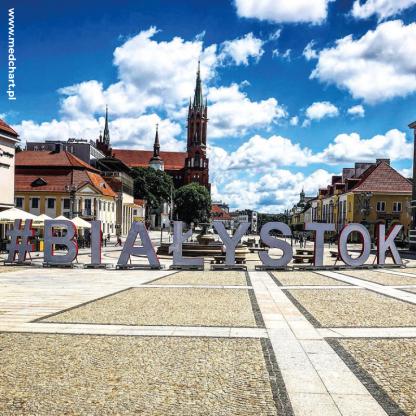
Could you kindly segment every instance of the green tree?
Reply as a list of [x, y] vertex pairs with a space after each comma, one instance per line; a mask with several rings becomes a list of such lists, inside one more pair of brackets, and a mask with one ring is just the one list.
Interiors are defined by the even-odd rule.
[[146, 211], [150, 214], [151, 211], [159, 208], [163, 202], [170, 202], [173, 186], [172, 178], [165, 172], [160, 170], [156, 170], [150, 167], [142, 168], [144, 167], [137, 167], [132, 169], [132, 174], [134, 181], [134, 197], [146, 200], [147, 206], [150, 208]]
[[183, 221], [189, 225], [192, 221], [196, 224], [206, 222], [209, 220], [211, 208], [211, 198], [208, 190], [203, 186], [196, 183], [191, 183], [176, 190], [174, 197], [174, 201], [176, 209], [176, 212], [178, 219]]

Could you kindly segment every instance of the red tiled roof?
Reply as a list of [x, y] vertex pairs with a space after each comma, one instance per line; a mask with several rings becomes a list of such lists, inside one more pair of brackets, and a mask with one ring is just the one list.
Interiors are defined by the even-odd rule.
[[[17, 170], [15, 176], [15, 192], [35, 191], [46, 192], [67, 192], [65, 186], [73, 184], [78, 188], [90, 183], [99, 192], [103, 195], [108, 196], [115, 197], [116, 195], [112, 189], [100, 175], [94, 172], [77, 170], [65, 173], [59, 172], [47, 172], [43, 171], [38, 173], [33, 172], [29, 173], [20, 172]], [[35, 186], [31, 184], [39, 178], [46, 182], [45, 185]]]
[[116, 194], [109, 185], [103, 178], [102, 176], [98, 174], [93, 172], [88, 171], [86, 172], [90, 180], [90, 181], [94, 186], [96, 188], [104, 195], [107, 196], [115, 197], [117, 195]]
[[5, 120], [0, 119], [0, 131], [3, 131], [8, 133], [12, 135], [17, 137], [18, 136], [17, 132], [4, 121]]
[[142, 199], [134, 199], [134, 204], [135, 204], [139, 206], [143, 206], [145, 205], [145, 201]]
[[99, 171], [94, 168], [74, 155], [66, 151], [55, 152], [45, 151], [24, 151], [16, 153], [16, 167], [66, 167], [87, 169], [91, 171], [97, 172]]
[[[129, 167], [148, 167], [150, 159], [153, 155], [153, 151], [143, 150], [135, 150], [113, 149], [113, 153], [115, 157], [119, 159]], [[179, 170], [185, 167], [185, 160], [187, 156], [187, 152], [164, 152], [160, 152], [160, 156], [164, 163], [165, 170]]]
[[230, 220], [231, 218], [230, 214], [228, 213], [217, 205], [218, 204], [213, 204], [211, 207], [211, 213], [214, 218], [218, 219], [218, 218], [226, 220]]
[[394, 169], [388, 164], [384, 162], [380, 162], [379, 164], [371, 167], [360, 177], [360, 181], [358, 183], [352, 190], [354, 192], [376, 192], [399, 193], [412, 193], [412, 186], [411, 182]]

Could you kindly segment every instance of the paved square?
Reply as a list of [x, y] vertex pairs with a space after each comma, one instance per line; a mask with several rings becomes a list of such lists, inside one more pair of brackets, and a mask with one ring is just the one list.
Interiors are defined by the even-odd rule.
[[389, 414], [401, 414], [416, 415], [416, 369], [415, 365], [416, 349], [416, 339], [345, 339], [331, 340], [331, 344], [349, 366], [378, 400]]
[[306, 290], [300, 289], [291, 290], [285, 291], [311, 322], [317, 327], [379, 327], [416, 326], [416, 305], [398, 300], [363, 289], [310, 289]]
[[283, 286], [290, 285], [349, 285], [346, 283], [342, 282], [335, 279], [320, 275], [313, 272], [306, 271], [302, 271], [294, 270], [296, 271], [284, 272], [272, 272], [272, 274], [276, 280], [278, 284]]
[[14, 334], [0, 334], [0, 357], [2, 364], [2, 376], [0, 380], [0, 415], [59, 415], [68, 414], [113, 415], [117, 414], [168, 415], [286, 415], [285, 406], [279, 403], [287, 400], [271, 381], [279, 377], [273, 373], [273, 366], [265, 361], [268, 357], [265, 343], [257, 339], [246, 339], [123, 337], [78, 335]]
[[[339, 273], [349, 276], [355, 277], [376, 283], [384, 285], [407, 285], [416, 284], [416, 277], [408, 276], [404, 276], [372, 270], [349, 270], [347, 271], [340, 271]], [[398, 268], [397, 271], [402, 272]]]
[[248, 285], [247, 277], [245, 272], [235, 271], [182, 271], [154, 281], [149, 284], [165, 284], [180, 285], [184, 284], [201, 285], [215, 285], [244, 286]]
[[137, 325], [170, 325], [193, 326], [222, 326], [253, 327], [257, 326], [255, 315], [252, 308], [252, 301], [256, 305], [253, 292], [251, 296], [248, 289], [216, 289], [194, 288], [158, 288], [142, 287], [140, 288], [133, 288], [52, 316], [43, 321], [48, 322], [77, 323], [114, 324]]

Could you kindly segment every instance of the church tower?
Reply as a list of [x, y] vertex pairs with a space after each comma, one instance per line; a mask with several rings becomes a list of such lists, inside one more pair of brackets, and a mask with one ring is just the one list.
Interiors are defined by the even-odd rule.
[[160, 156], [160, 145], [158, 133], [158, 123], [156, 126], [155, 141], [154, 139], [153, 155], [151, 159], [150, 158], [149, 166], [156, 170], [164, 170], [164, 165], [163, 161]]
[[110, 137], [108, 121], [108, 106], [106, 106], [105, 121], [105, 123], [103, 135], [100, 134], [99, 138], [100, 139], [96, 140], [96, 145], [97, 149], [101, 151], [105, 156], [112, 156], [112, 149], [110, 143]]
[[197, 72], [196, 83], [193, 100], [190, 100], [188, 109], [187, 142], [187, 155], [185, 163], [184, 180], [184, 184], [188, 184], [194, 182], [198, 183], [210, 189], [208, 173], [208, 160], [206, 156], [207, 138], [207, 125], [208, 121], [207, 114], [207, 101], [203, 99], [200, 71], [200, 64], [198, 61], [198, 68]]

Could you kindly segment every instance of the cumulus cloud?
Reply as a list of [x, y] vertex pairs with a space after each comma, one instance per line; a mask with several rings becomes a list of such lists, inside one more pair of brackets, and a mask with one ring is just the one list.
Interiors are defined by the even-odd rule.
[[316, 24], [322, 23], [326, 19], [328, 10], [328, 5], [332, 0], [281, 0], [235, 0], [235, 4], [238, 16], [246, 18], [253, 18], [275, 22], [308, 22]]
[[[183, 143], [178, 141], [176, 138], [181, 132], [180, 124], [174, 123], [167, 119], [161, 119], [157, 114], [141, 115], [135, 118], [125, 117], [119, 117], [109, 123], [112, 144], [118, 147], [150, 149], [153, 144], [155, 128], [156, 123], [159, 123], [159, 132], [162, 150], [183, 150]], [[13, 126], [19, 134], [22, 141], [66, 140], [69, 138], [76, 138], [93, 139], [98, 138], [99, 130], [103, 131], [104, 122], [104, 118], [97, 119], [91, 118], [84, 118], [77, 120], [59, 120], [53, 119], [52, 121], [37, 123], [31, 120], [25, 120], [18, 124]]]
[[213, 87], [209, 89], [208, 93], [210, 125], [209, 126], [209, 134], [211, 138], [217, 138], [244, 134], [250, 129], [267, 127], [278, 120], [287, 116], [286, 110], [278, 102], [275, 98], [269, 98], [265, 100], [257, 101], [252, 101], [248, 98], [246, 93], [240, 90], [240, 86], [234, 83], [227, 87]]
[[294, 116], [292, 117], [291, 117], [290, 121], [290, 125], [295, 126], [297, 126], [299, 122], [299, 118], [298, 116]]
[[324, 118], [331, 117], [335, 117], [339, 115], [339, 111], [337, 107], [333, 104], [327, 101], [321, 102], [315, 102], [306, 109], [306, 115], [309, 120], [320, 120]]
[[371, 30], [355, 41], [352, 34], [336, 41], [336, 46], [322, 50], [319, 54], [317, 65], [310, 77], [330, 84], [334, 84], [349, 91], [353, 97], [362, 99], [369, 103], [376, 103], [400, 96], [405, 96], [416, 91], [416, 23], [405, 25], [400, 19], [379, 24], [375, 30]]
[[221, 50], [219, 56], [219, 60], [223, 62], [227, 62], [231, 61], [237, 65], [249, 65], [249, 58], [251, 58], [256, 62], [260, 59], [264, 52], [262, 47], [264, 43], [261, 39], [255, 37], [252, 33], [248, 33], [243, 37], [229, 41], [226, 41], [221, 44]]
[[359, 0], [355, 0], [353, 7], [351, 12], [354, 17], [358, 19], [365, 19], [375, 15], [377, 16], [379, 20], [384, 20], [399, 13], [408, 8], [416, 4], [416, 0]]
[[249, 208], [263, 212], [281, 212], [290, 207], [299, 200], [299, 194], [303, 188], [308, 195], [316, 195], [319, 187], [326, 186], [330, 181], [332, 174], [325, 170], [319, 169], [307, 175], [300, 172], [294, 172], [284, 169], [276, 169], [271, 172], [257, 177], [253, 180], [241, 179], [237, 178], [228, 182], [221, 191], [221, 198], [233, 208]]
[[377, 135], [369, 139], [362, 139], [358, 133], [353, 133], [349, 134], [345, 133], [338, 135], [333, 142], [329, 144], [327, 148], [314, 156], [313, 160], [318, 163], [338, 164], [339, 163], [361, 161], [373, 161], [377, 158], [389, 158], [394, 161], [412, 158], [412, 153], [413, 145], [406, 140], [406, 134], [396, 129], [392, 129], [383, 135]]
[[365, 110], [363, 106], [361, 105], [357, 105], [350, 107], [347, 111], [348, 114], [354, 117], [364, 117], [365, 113]]

